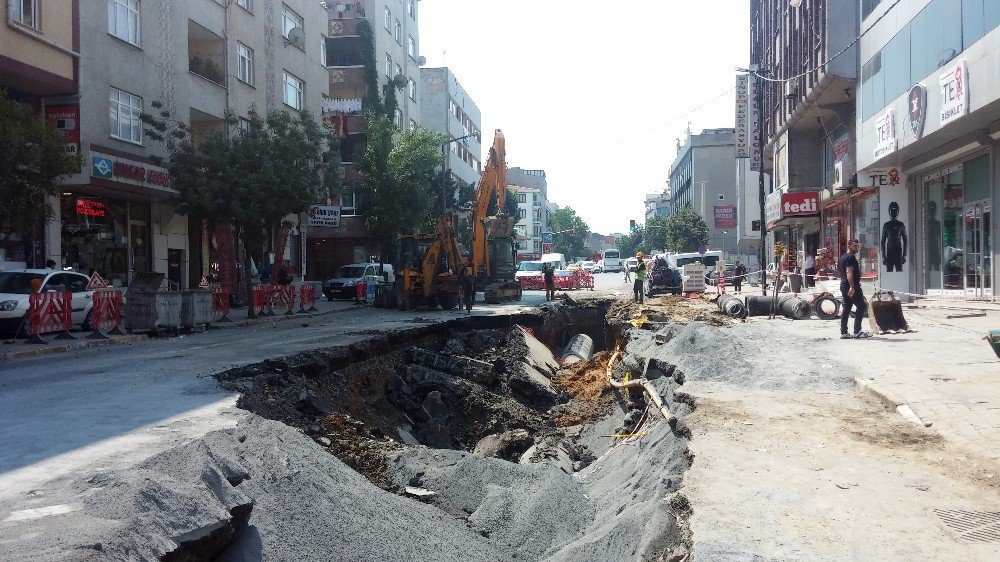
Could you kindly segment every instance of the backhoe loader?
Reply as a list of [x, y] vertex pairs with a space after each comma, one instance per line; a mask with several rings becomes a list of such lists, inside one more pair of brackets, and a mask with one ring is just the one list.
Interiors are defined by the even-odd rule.
[[[505, 139], [501, 130], [497, 129], [476, 190], [472, 213], [471, 260], [470, 264], [478, 289], [484, 292], [486, 303], [496, 303], [520, 299], [522, 293], [520, 284], [515, 278], [516, 269], [515, 258], [514, 226], [516, 219], [505, 213], [506, 179]], [[487, 216], [494, 191], [497, 198], [497, 215]]]
[[459, 302], [460, 290], [458, 273], [463, 266], [456, 237], [450, 221], [447, 217], [442, 216], [438, 221], [435, 233], [429, 234], [401, 235], [398, 240], [397, 248], [395, 292], [397, 307], [401, 310], [409, 310], [419, 306], [439, 306], [446, 310], [454, 309]]

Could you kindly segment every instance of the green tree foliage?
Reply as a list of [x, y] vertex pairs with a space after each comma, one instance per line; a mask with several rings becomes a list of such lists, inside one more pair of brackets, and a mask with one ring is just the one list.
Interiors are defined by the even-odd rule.
[[8, 98], [5, 92], [0, 91], [0, 240], [17, 236], [25, 242], [26, 255], [32, 255], [29, 246], [35, 227], [53, 216], [53, 210], [47, 198], [59, 192], [60, 178], [80, 170], [80, 158], [66, 152], [66, 138], [63, 133], [51, 127], [27, 105]]
[[693, 252], [703, 245], [707, 245], [709, 238], [709, 229], [703, 218], [689, 206], [684, 206], [665, 220], [666, 242], [669, 249], [675, 252]]
[[[235, 115], [226, 115], [224, 122], [227, 127], [211, 132], [193, 131], [186, 124], [174, 120], [158, 101], [153, 106], [159, 113], [142, 115], [147, 138], [167, 144], [169, 155], [165, 164], [173, 179], [173, 186], [178, 192], [176, 204], [180, 211], [198, 218], [206, 218], [217, 224], [232, 224], [244, 248], [262, 248], [263, 234], [276, 230], [287, 215], [306, 211], [311, 204], [323, 201], [340, 193], [339, 140], [320, 125], [306, 112], [291, 114], [281, 111], [273, 111], [264, 116], [252, 109], [248, 114], [249, 127], [240, 129]], [[243, 256], [245, 271], [250, 271], [250, 252]], [[250, 303], [251, 279], [245, 275], [247, 298]], [[248, 307], [248, 316], [253, 317], [253, 307]]]
[[668, 217], [659, 216], [655, 216], [646, 223], [643, 228], [643, 241], [642, 248], [644, 252], [651, 252], [659, 250], [668, 250], [670, 246], [667, 236], [667, 227]]
[[365, 225], [371, 235], [382, 242], [383, 254], [393, 246], [398, 235], [417, 231], [427, 231], [439, 213], [438, 204], [440, 186], [434, 180], [441, 180], [437, 170], [440, 164], [439, 148], [443, 139], [440, 134], [419, 128], [411, 131], [398, 131], [386, 115], [370, 112], [367, 114], [368, 132], [367, 146], [358, 166], [363, 179], [361, 187], [364, 204]]
[[635, 231], [620, 237], [616, 240], [616, 245], [620, 252], [622, 259], [626, 259], [642, 249], [644, 237], [644, 231], [643, 227], [638, 227]]
[[588, 226], [576, 213], [571, 207], [564, 207], [552, 214], [549, 219], [549, 229], [554, 233], [553, 240], [553, 251], [557, 253], [563, 253], [569, 258], [587, 255], [585, 240], [590, 236], [590, 230]]

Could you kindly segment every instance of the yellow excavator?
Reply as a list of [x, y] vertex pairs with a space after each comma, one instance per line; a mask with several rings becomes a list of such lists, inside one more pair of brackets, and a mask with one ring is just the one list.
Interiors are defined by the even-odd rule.
[[400, 235], [397, 242], [395, 293], [397, 306], [401, 310], [410, 310], [419, 306], [439, 306], [447, 310], [454, 309], [460, 300], [459, 270], [464, 266], [458, 247], [457, 238], [449, 218], [442, 216], [438, 220], [435, 232], [431, 234]]
[[[476, 190], [472, 214], [471, 259], [470, 266], [475, 278], [477, 289], [484, 291], [486, 303], [497, 303], [520, 299], [522, 294], [521, 286], [516, 279], [514, 228], [516, 220], [505, 213], [506, 177], [505, 139], [501, 130], [497, 129]], [[497, 215], [487, 216], [494, 191], [497, 198]]]

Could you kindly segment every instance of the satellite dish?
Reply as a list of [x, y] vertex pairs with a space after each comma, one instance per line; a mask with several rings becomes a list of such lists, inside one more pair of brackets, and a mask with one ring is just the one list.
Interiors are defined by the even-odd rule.
[[402, 74], [398, 74], [393, 77], [392, 82], [396, 87], [401, 89], [407, 86], [407, 78]]
[[425, 65], [427, 61], [425, 56], [418, 56], [416, 60], [418, 65], [419, 66], [423, 66]]
[[305, 42], [305, 37], [303, 29], [298, 27], [294, 27], [288, 31], [286, 42], [299, 48], [304, 48]]

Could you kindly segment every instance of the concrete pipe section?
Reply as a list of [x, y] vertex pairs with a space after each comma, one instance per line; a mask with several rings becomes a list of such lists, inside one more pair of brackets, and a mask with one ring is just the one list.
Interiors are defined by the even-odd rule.
[[586, 361], [592, 357], [594, 348], [594, 343], [591, 337], [585, 334], [577, 334], [570, 339], [563, 352], [561, 358], [563, 365], [567, 365], [582, 361]]

